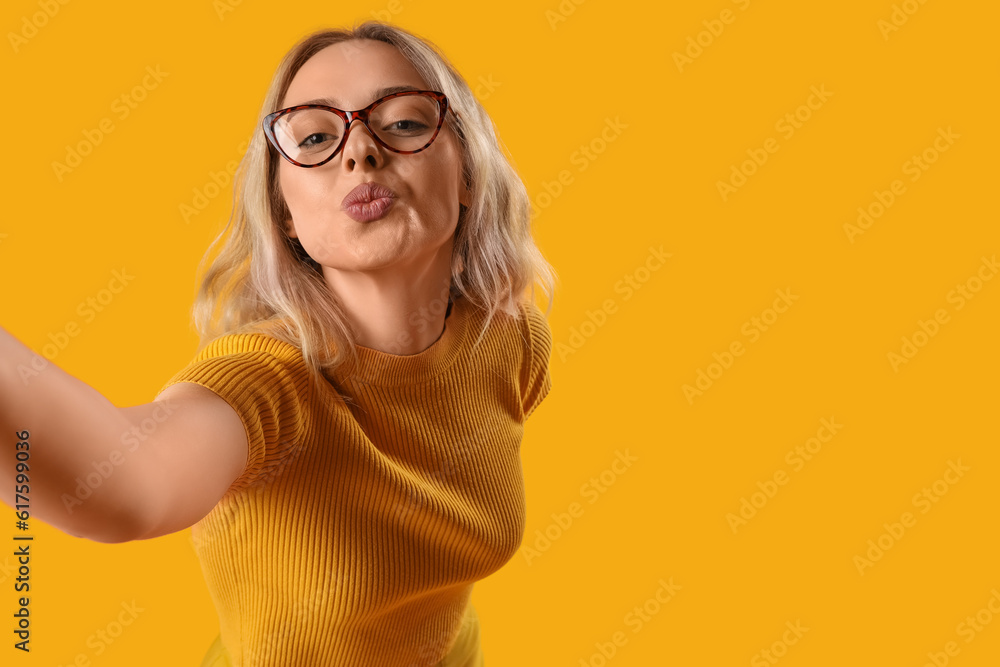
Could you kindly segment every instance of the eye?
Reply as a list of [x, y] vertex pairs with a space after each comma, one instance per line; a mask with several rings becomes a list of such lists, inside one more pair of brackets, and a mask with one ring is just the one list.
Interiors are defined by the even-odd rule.
[[[406, 132], [418, 131], [427, 127], [426, 125], [414, 120], [402, 120], [398, 121], [394, 121], [387, 129], [391, 131], [396, 130]], [[409, 126], [403, 127], [399, 127], [401, 124]]]
[[299, 145], [301, 147], [312, 147], [332, 140], [332, 136], [324, 133], [313, 133], [306, 137]]

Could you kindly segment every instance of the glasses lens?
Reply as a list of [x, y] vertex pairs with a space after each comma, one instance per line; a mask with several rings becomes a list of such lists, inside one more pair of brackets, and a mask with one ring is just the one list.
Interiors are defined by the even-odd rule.
[[394, 149], [408, 151], [420, 149], [430, 142], [438, 126], [440, 110], [438, 101], [426, 95], [405, 95], [392, 98], [378, 105], [372, 112], [369, 123], [380, 139]]
[[303, 164], [316, 164], [330, 156], [340, 143], [344, 130], [344, 121], [336, 114], [320, 109], [300, 109], [281, 116], [273, 126], [274, 135], [285, 154], [294, 160]]
[[[412, 151], [425, 147], [433, 138], [438, 126], [440, 107], [437, 100], [423, 95], [404, 95], [386, 100], [372, 110], [369, 120], [369, 124], [380, 140], [395, 150]], [[300, 109], [281, 116], [273, 126], [275, 136], [284, 152], [295, 161], [307, 165], [316, 164], [328, 158], [339, 145], [346, 130], [343, 119], [332, 112], [321, 109]]]

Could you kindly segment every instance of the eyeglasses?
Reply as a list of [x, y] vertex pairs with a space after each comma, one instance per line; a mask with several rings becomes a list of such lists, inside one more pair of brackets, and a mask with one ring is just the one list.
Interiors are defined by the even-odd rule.
[[271, 113], [264, 118], [263, 128], [268, 141], [287, 160], [296, 166], [309, 168], [323, 165], [339, 153], [346, 143], [353, 120], [360, 120], [379, 144], [391, 151], [403, 154], [417, 153], [429, 147], [439, 133], [449, 107], [447, 97], [442, 93], [435, 91], [402, 91], [382, 97], [362, 110], [347, 111], [323, 105], [311, 104], [294, 106]]

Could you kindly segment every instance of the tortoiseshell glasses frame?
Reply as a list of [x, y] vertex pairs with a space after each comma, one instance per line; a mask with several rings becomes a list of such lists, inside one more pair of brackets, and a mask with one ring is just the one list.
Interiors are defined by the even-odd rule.
[[[265, 116], [263, 123], [263, 129], [269, 142], [283, 158], [294, 165], [305, 168], [320, 167], [339, 154], [346, 143], [355, 120], [360, 120], [368, 130], [370, 135], [383, 147], [393, 152], [403, 154], [413, 154], [424, 150], [431, 145], [438, 135], [450, 108], [457, 119], [459, 114], [450, 107], [446, 95], [437, 91], [423, 90], [421, 91], [401, 91], [379, 98], [363, 109], [350, 111], [328, 106], [315, 104], [299, 105], [279, 110]], [[433, 134], [426, 144], [414, 150], [402, 150], [394, 148], [383, 141], [369, 124], [369, 116], [375, 108], [387, 100], [399, 97], [417, 95], [429, 97], [437, 101], [439, 109], [439, 118]], [[304, 164], [294, 159], [283, 150], [275, 134], [274, 127], [276, 122], [285, 115], [303, 109], [321, 109], [333, 113], [343, 120], [346, 128], [340, 142], [331, 154], [320, 162], [313, 164]]]

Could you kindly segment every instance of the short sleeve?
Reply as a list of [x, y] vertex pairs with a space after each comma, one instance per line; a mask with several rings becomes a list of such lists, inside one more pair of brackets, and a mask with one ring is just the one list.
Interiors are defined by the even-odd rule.
[[529, 301], [522, 306], [525, 318], [525, 325], [528, 347], [525, 366], [522, 370], [522, 406], [525, 420], [534, 411], [550, 391], [552, 384], [549, 368], [552, 345], [552, 337], [550, 328], [544, 315], [534, 303]]
[[230, 485], [230, 490], [250, 486], [275, 468], [289, 452], [297, 448], [302, 435], [310, 389], [308, 373], [300, 352], [295, 346], [263, 334], [250, 333], [225, 335], [215, 339], [202, 349], [189, 364], [169, 379], [159, 392], [178, 382], [191, 382], [207, 388], [223, 398], [239, 415], [246, 430], [248, 445], [247, 461], [243, 473]]

